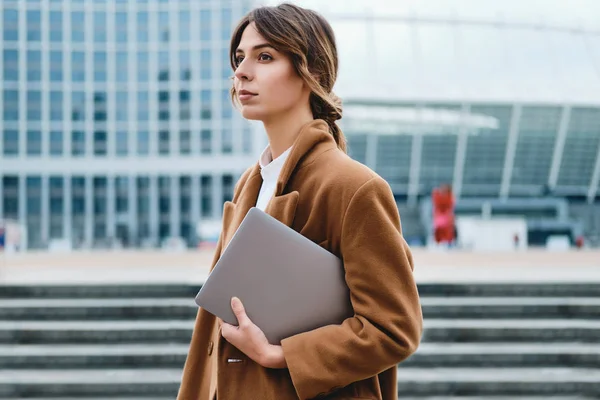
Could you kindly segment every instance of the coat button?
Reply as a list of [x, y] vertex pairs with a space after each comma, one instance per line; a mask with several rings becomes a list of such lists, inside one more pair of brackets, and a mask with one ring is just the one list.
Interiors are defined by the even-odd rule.
[[208, 355], [210, 356], [212, 354], [214, 345], [212, 341], [210, 341], [208, 345]]

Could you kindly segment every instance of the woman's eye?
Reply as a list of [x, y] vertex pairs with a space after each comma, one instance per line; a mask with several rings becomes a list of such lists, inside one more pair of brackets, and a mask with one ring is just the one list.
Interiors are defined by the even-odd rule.
[[269, 54], [263, 53], [261, 55], [260, 53], [259, 60], [262, 61], [267, 61], [272, 60], [272, 58]]
[[239, 66], [243, 60], [245, 58], [242, 56], [238, 56], [235, 58], [235, 62], [236, 66]]

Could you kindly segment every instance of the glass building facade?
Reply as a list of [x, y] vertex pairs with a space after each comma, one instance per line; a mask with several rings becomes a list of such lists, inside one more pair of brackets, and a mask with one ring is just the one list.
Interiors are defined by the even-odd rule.
[[166, 237], [181, 236], [192, 246], [196, 240], [196, 222], [219, 220], [223, 201], [231, 198], [235, 181], [242, 171], [256, 160], [257, 149], [252, 128], [233, 110], [229, 97], [232, 73], [228, 60], [229, 40], [234, 24], [251, 6], [246, 0], [115, 0], [55, 0], [19, 1], [3, 0], [1, 6], [0, 97], [0, 219], [17, 221], [26, 227], [28, 248], [42, 248], [54, 239], [70, 238], [75, 247], [103, 246], [116, 238], [126, 246], [157, 245]]

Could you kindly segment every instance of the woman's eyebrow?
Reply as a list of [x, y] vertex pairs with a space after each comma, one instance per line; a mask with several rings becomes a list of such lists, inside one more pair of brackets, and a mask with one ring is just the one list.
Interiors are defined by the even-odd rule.
[[[259, 49], [268, 47], [274, 49], [273, 46], [268, 43], [262, 43], [256, 45], [251, 48], [252, 51], [255, 51]], [[244, 53], [244, 51], [242, 49], [238, 47], [236, 50], [236, 54], [239, 53]]]

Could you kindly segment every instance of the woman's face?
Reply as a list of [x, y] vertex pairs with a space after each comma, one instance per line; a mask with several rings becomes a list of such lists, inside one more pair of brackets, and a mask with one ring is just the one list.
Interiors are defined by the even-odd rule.
[[296, 107], [301, 107], [308, 102], [310, 91], [302, 79], [296, 72], [288, 56], [275, 50], [257, 31], [253, 22], [247, 26], [242, 35], [241, 40], [236, 51], [236, 61], [237, 67], [234, 78], [234, 85], [237, 97], [241, 105], [241, 112], [245, 119], [265, 121], [290, 112]]

